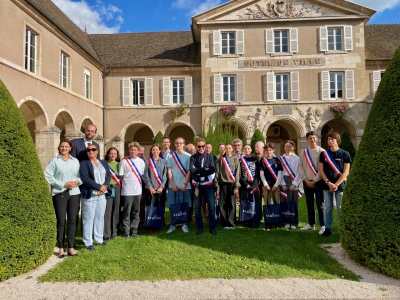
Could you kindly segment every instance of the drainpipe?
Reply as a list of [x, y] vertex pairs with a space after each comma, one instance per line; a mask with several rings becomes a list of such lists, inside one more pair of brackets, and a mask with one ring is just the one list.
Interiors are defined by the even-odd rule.
[[103, 132], [104, 148], [104, 152], [102, 153], [106, 153], [106, 142], [105, 144], [106, 136], [106, 118], [105, 114], [106, 104], [106, 79], [111, 70], [111, 68], [107, 70], [107, 66], [104, 73], [102, 72], [103, 85], [102, 90], [103, 88], [103, 95], [102, 93], [103, 101], [102, 113], [103, 127]]

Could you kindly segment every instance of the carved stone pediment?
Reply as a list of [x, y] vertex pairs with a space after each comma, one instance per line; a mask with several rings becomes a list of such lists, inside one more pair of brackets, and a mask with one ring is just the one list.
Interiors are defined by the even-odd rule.
[[305, 6], [306, 3], [299, 4], [295, 4], [291, 2], [284, 0], [273, 0], [268, 2], [264, 5], [260, 4], [256, 4], [252, 7], [246, 8], [246, 13], [238, 15], [239, 19], [262, 19], [285, 18], [290, 18], [313, 17], [320, 16], [323, 14], [320, 7], [313, 6], [309, 7]]

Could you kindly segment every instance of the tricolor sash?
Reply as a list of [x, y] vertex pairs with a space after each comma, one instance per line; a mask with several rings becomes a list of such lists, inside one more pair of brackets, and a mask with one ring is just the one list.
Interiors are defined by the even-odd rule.
[[235, 174], [231, 167], [227, 158], [225, 157], [222, 158], [222, 163], [223, 163], [228, 174], [228, 175], [232, 181], [234, 184], [236, 180], [235, 179]]
[[117, 185], [121, 187], [121, 183], [119, 177], [114, 170], [110, 167], [109, 167], [111, 175], [112, 180], [116, 182]]
[[142, 184], [142, 177], [140, 173], [132, 159], [129, 157], [127, 157], [125, 158], [128, 164], [131, 169], [132, 173], [134, 174], [138, 181], [141, 186]]
[[[333, 159], [329, 151], [324, 151], [323, 154], [325, 157], [326, 162], [330, 165], [331, 169], [340, 177], [342, 174], [342, 173], [339, 169], [338, 165], [336, 163]], [[343, 180], [346, 181], [346, 180], [347, 179]]]
[[290, 177], [293, 182], [295, 179], [295, 174], [290, 167], [285, 157], [284, 156], [280, 156], [279, 158], [281, 162], [281, 163]]
[[187, 171], [180, 160], [178, 154], [177, 156], [176, 152], [173, 152], [171, 155], [175, 163], [180, 171], [185, 178], [187, 174]]
[[315, 176], [317, 175], [318, 171], [314, 164], [312, 160], [311, 155], [308, 148], [306, 148], [303, 153], [308, 166], [314, 175]]
[[256, 188], [252, 189], [249, 190], [249, 192], [253, 195], [257, 192], [259, 192], [259, 189], [257, 185]]
[[148, 161], [149, 167], [159, 187], [161, 186], [162, 181], [162, 177], [160, 175], [155, 161], [154, 158], [150, 157], [152, 158], [148, 158]]
[[252, 182], [254, 181], [255, 175], [256, 174], [253, 174], [251, 169], [245, 157], [241, 157], [240, 160], [242, 163], [242, 165], [247, 175], [249, 181]]
[[[288, 195], [287, 197], [287, 192], [282, 190], [280, 191], [280, 195], [287, 199]], [[296, 191], [298, 192], [297, 194], [298, 198], [301, 198], [303, 194], [303, 193], [300, 192], [300, 190]]]
[[276, 182], [277, 178], [277, 174], [276, 171], [269, 163], [267, 159], [263, 156], [262, 159], [264, 163], [264, 164]]

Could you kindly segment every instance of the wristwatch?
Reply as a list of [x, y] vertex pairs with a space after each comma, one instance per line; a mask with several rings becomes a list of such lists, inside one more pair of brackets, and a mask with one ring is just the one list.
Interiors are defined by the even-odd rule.
[[325, 183], [327, 184], [331, 181], [328, 180], [326, 180]]

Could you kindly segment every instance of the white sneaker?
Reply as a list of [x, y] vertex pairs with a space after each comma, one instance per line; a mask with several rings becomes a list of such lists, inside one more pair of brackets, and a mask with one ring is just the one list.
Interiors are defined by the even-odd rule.
[[303, 231], [308, 230], [315, 230], [315, 226], [312, 226], [308, 224], [306, 225], [299, 230], [305, 230]]
[[325, 226], [321, 226], [321, 229], [319, 231], [319, 235], [322, 235], [323, 234], [325, 230]]
[[170, 226], [167, 232], [167, 234], [171, 233], [172, 232], [176, 229], [175, 226]]
[[289, 229], [290, 228], [290, 224], [286, 224], [284, 228]]
[[189, 231], [188, 226], [187, 225], [183, 225], [182, 228], [182, 229], [184, 233], [188, 233]]
[[229, 229], [231, 228], [227, 226], [225, 227], [223, 228], [225, 229]]
[[298, 228], [294, 225], [291, 225], [290, 228], [294, 230]]

